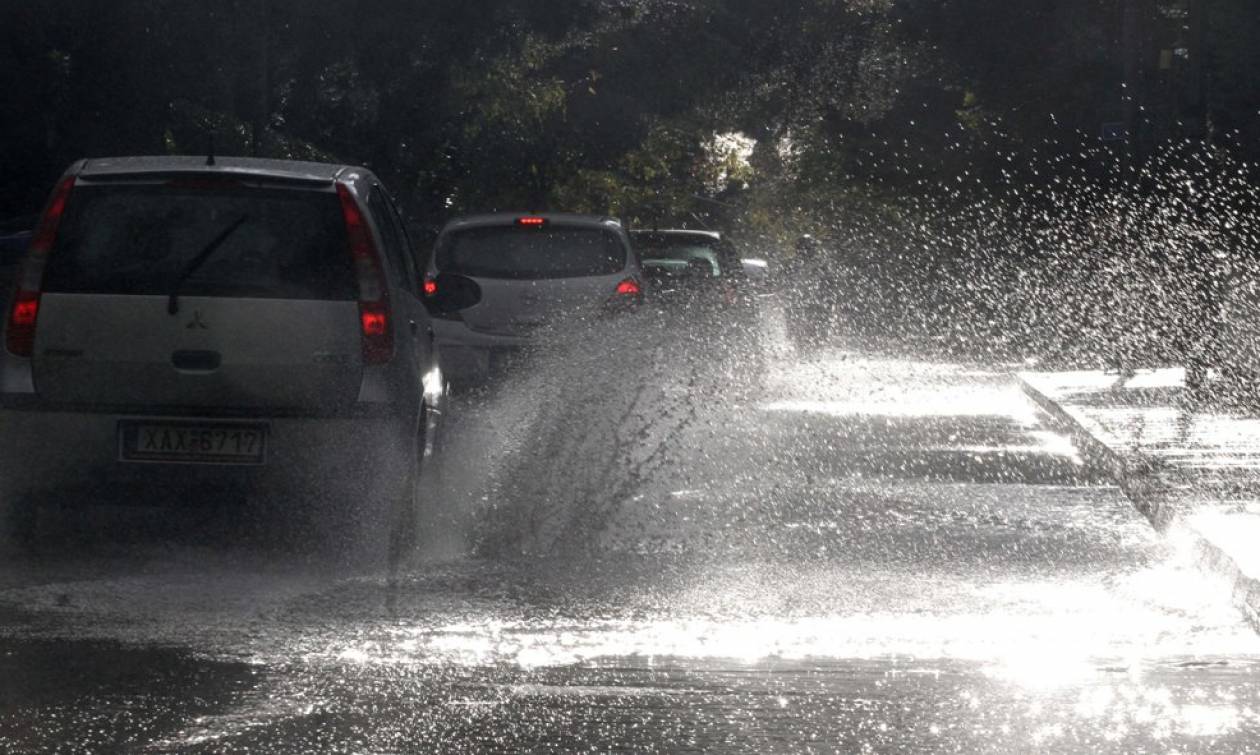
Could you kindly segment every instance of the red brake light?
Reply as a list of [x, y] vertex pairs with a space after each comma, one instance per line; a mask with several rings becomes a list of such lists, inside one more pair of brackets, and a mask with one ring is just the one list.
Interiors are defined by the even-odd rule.
[[391, 321], [387, 304], [360, 301], [359, 305], [360, 313], [364, 364], [377, 365], [386, 363], [393, 357], [393, 342]]
[[518, 217], [517, 221], [518, 225], [529, 227], [540, 227], [546, 225], [547, 221], [546, 218], [535, 216]]
[[365, 216], [346, 184], [337, 183], [336, 188], [340, 202], [358, 283], [363, 359], [365, 364], [384, 364], [392, 358], [394, 349], [393, 333], [387, 283], [382, 263]]
[[59, 183], [53, 192], [34, 236], [16, 280], [16, 291], [13, 295], [6, 334], [6, 347], [13, 355], [29, 357], [33, 354], [36, 324], [40, 305], [43, 276], [48, 256], [55, 244], [60, 225], [71, 193], [75, 184], [75, 177], [67, 177]]
[[350, 250], [356, 261], [363, 259], [372, 260], [375, 256], [375, 247], [366, 223], [365, 217], [347, 186], [343, 184], [337, 184], [337, 191], [342, 209], [350, 246]]
[[623, 295], [637, 296], [642, 294], [642, 289], [638, 281], [631, 278], [623, 280], [619, 283], [616, 289], [616, 294]]
[[54, 190], [36, 233], [31, 241], [30, 252], [45, 255], [49, 253], [56, 239], [57, 233], [71, 193], [75, 184], [75, 177], [67, 177]]
[[365, 309], [361, 313], [361, 320], [363, 333], [368, 336], [381, 336], [387, 334], [389, 325], [387, 313]]
[[[39, 306], [39, 298], [33, 298], [29, 296], [19, 296], [15, 302], [12, 312], [11, 320], [14, 325], [25, 326], [31, 326], [36, 322]], [[22, 292], [25, 294], [29, 292]]]
[[438, 285], [434, 279], [426, 279], [423, 283], [423, 293], [427, 296], [431, 297], [436, 295], [438, 291]]
[[35, 329], [40, 302], [40, 292], [20, 291], [15, 296], [10, 315], [8, 328], [6, 334], [6, 346], [11, 353], [18, 356], [30, 357], [33, 353]]

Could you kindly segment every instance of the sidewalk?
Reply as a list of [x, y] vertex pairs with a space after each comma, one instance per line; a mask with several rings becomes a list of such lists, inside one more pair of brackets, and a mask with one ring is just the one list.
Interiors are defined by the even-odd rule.
[[1188, 535], [1206, 562], [1233, 581], [1235, 599], [1253, 625], [1260, 629], [1260, 418], [1214, 408], [1193, 407], [1185, 400], [1182, 369], [1145, 370], [1126, 380], [1098, 371], [1018, 374], [1025, 392], [1072, 437], [1091, 463], [1104, 464], [1133, 503], [1160, 531]]

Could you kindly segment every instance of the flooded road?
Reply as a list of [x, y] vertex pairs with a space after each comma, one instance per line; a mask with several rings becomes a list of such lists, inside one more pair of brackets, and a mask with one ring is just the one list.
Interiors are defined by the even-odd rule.
[[490, 393], [462, 396], [442, 464], [443, 503], [436, 503], [425, 553], [393, 581], [373, 566], [349, 567], [236, 541], [212, 515], [139, 542], [100, 538], [58, 556], [7, 559], [0, 581], [0, 750], [90, 752], [878, 751], [1015, 752], [1246, 751], [1260, 746], [1260, 640], [1232, 608], [1227, 588], [1200, 570], [1178, 543], [1161, 540], [1115, 488], [1083, 466], [1068, 440], [1051, 432], [1002, 367], [958, 365], [839, 343], [803, 353], [792, 348], [770, 317], [764, 335], [721, 359], [694, 343], [657, 334], [619, 349], [570, 348], [542, 356], [541, 368]]

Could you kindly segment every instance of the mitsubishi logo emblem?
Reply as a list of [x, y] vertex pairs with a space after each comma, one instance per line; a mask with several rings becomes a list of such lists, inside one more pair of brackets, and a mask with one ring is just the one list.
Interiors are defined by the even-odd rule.
[[186, 326], [187, 329], [208, 329], [208, 324], [202, 319], [202, 314], [199, 310], [195, 310], [193, 318]]

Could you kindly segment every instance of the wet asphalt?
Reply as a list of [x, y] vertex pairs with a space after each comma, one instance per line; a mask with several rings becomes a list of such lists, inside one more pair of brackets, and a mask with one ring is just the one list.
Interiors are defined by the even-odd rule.
[[4, 554], [0, 571], [0, 751], [9, 752], [1222, 752], [1260, 750], [1260, 640], [1232, 607], [1228, 588], [1198, 566], [1184, 545], [1158, 537], [1121, 494], [1040, 417], [1001, 365], [960, 364], [836, 340], [821, 346], [794, 346], [773, 310], [749, 333], [734, 334], [720, 349], [655, 321], [628, 341], [605, 333], [549, 351], [490, 390], [457, 396], [421, 551], [393, 576], [371, 558], [343, 560], [242, 535], [237, 512], [97, 512], [62, 545], [35, 555]]

